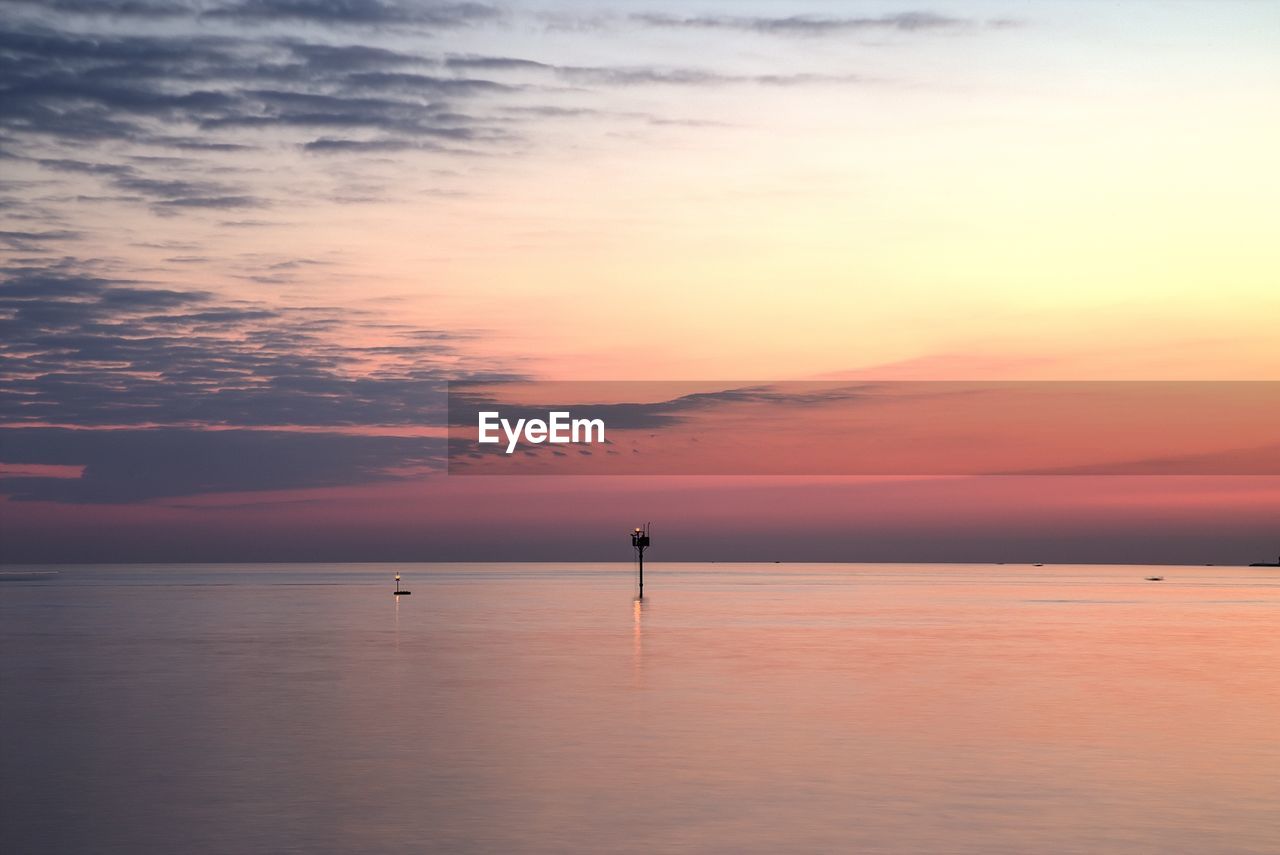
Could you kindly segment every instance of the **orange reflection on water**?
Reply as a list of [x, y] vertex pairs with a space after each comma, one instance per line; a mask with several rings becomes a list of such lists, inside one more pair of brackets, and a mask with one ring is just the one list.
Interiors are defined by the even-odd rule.
[[[94, 833], [129, 839], [139, 815], [166, 852], [240, 852], [249, 833], [271, 850], [611, 853], [945, 852], [966, 855], [1089, 852], [1275, 853], [1280, 834], [1280, 691], [1280, 572], [1276, 568], [1075, 566], [663, 564], [660, 601], [633, 600], [628, 628], [622, 604], [631, 594], [630, 564], [603, 574], [565, 565], [464, 565], [433, 572], [430, 627], [412, 601], [393, 605], [399, 653], [386, 655], [383, 577], [368, 573], [368, 597], [351, 585], [295, 585], [287, 611], [223, 570], [205, 574], [219, 585], [198, 609], [168, 614], [169, 576], [149, 586], [88, 585], [12, 588], [4, 596], [21, 601], [0, 628], [23, 647], [0, 645], [0, 663], [26, 682], [5, 712], [33, 733], [55, 711], [58, 743], [13, 740], [12, 765], [42, 798], [14, 794], [33, 813], [69, 786], [92, 784], [93, 799], [78, 799], [60, 827], [76, 837], [59, 851], [92, 851]], [[241, 827], [225, 823], [229, 803], [259, 805]], [[68, 679], [95, 700], [92, 705], [62, 704]], [[192, 821], [210, 830], [205, 847], [190, 847]], [[302, 579], [319, 571], [301, 565], [271, 572]], [[164, 705], [139, 702], [163, 685]], [[57, 611], [67, 600], [95, 607]], [[99, 643], [82, 643], [86, 624]]]
[[633, 601], [633, 672], [638, 682], [642, 675], [643, 667], [643, 615], [645, 604], [644, 598], [636, 597]]

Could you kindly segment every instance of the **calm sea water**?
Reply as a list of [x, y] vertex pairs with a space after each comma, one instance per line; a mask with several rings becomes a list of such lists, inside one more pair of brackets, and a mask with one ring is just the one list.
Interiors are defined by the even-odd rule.
[[627, 565], [399, 565], [413, 596], [393, 598], [389, 565], [295, 565], [66, 567], [55, 579], [0, 582], [0, 848], [7, 853], [654, 853], [659, 852], [1280, 853], [1280, 571], [1271, 569], [1092, 566], [654, 564], [647, 570], [647, 600], [636, 603]]

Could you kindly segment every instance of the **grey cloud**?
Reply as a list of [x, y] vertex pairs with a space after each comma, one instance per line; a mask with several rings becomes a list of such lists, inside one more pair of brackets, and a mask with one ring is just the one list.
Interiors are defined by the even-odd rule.
[[834, 84], [871, 82], [856, 75], [825, 75], [801, 73], [789, 74], [766, 74], [760, 75], [723, 73], [705, 69], [655, 66], [611, 67], [563, 66], [555, 68], [558, 74], [571, 81], [598, 85], [621, 86], [665, 85], [676, 86], [717, 86], [739, 84], [752, 84], [772, 86], [783, 86], [807, 84]]
[[224, 0], [220, 2], [198, 2], [178, 0], [6, 0], [6, 4], [62, 14], [99, 17], [200, 18], [248, 23], [283, 22], [301, 22], [339, 26], [372, 26], [415, 25], [430, 28], [456, 28], [489, 21], [500, 16], [500, 10], [487, 4], [472, 2], [450, 3], [414, 2], [410, 0]]
[[[161, 216], [283, 206], [293, 189], [254, 177], [245, 153], [280, 146], [352, 160], [424, 151], [456, 158], [526, 149], [526, 127], [569, 116], [611, 117], [694, 127], [716, 123], [581, 105], [540, 107], [529, 102], [550, 91], [635, 87], [791, 86], [866, 82], [859, 77], [797, 73], [742, 73], [673, 66], [559, 66], [526, 57], [420, 51], [411, 39], [374, 40], [384, 34], [421, 34], [421, 30], [483, 23], [500, 15], [498, 8], [484, 3], [414, 3], [395, 0], [242, 0], [198, 3], [169, 0], [51, 0], [45, 3], [8, 3], [25, 11], [0, 29], [0, 157], [65, 174], [50, 181], [62, 199], [142, 204]], [[393, 183], [356, 174], [333, 198], [360, 201], [396, 191]], [[163, 16], [166, 35], [124, 35], [121, 23], [97, 21], [96, 17]], [[923, 12], [855, 20], [898, 29], [941, 27], [944, 21]], [[335, 32], [313, 38], [297, 34], [296, 22], [366, 26], [343, 44]], [[68, 224], [46, 219], [39, 229], [10, 225], [14, 232], [56, 232]], [[669, 18], [663, 26], [705, 26], [711, 18]], [[159, 150], [187, 155], [185, 160], [136, 158]], [[87, 175], [103, 186], [89, 192], [68, 178]], [[17, 248], [31, 252], [56, 242], [31, 238]]]
[[500, 17], [499, 9], [482, 3], [432, 3], [398, 2], [394, 0], [242, 0], [221, 5], [203, 14], [208, 18], [227, 18], [245, 21], [303, 21], [344, 25], [382, 25], [413, 24], [436, 28], [452, 28], [476, 24]]
[[153, 206], [157, 211], [176, 208], [197, 208], [223, 210], [232, 209], [260, 207], [265, 204], [262, 200], [250, 195], [239, 195], [207, 196], [194, 195], [177, 198], [156, 201]]
[[239, 143], [213, 142], [185, 137], [177, 137], [157, 135], [150, 140], [155, 144], [190, 151], [219, 152], [227, 152], [250, 151], [254, 146]]
[[353, 87], [370, 88], [384, 90], [390, 88], [413, 91], [434, 96], [468, 96], [477, 94], [507, 92], [515, 91], [518, 87], [489, 80], [434, 76], [404, 72], [366, 71], [348, 75], [344, 82]]
[[[89, 37], [44, 27], [0, 32], [0, 67], [6, 82], [0, 90], [0, 132], [6, 133], [12, 146], [28, 141], [43, 146], [46, 139], [75, 144], [113, 140], [200, 152], [236, 152], [253, 144], [225, 136], [242, 129], [354, 128], [410, 143], [423, 135], [494, 143], [512, 140], [489, 119], [456, 108], [459, 101], [517, 94], [536, 87], [465, 74], [469, 72], [531, 72], [552, 74], [573, 83], [612, 86], [836, 83], [858, 81], [853, 77], [806, 74], [733, 74], [706, 69], [656, 66], [557, 66], [518, 57], [464, 55], [426, 56], [369, 45], [329, 45], [292, 38], [213, 35], [129, 36], [102, 34]], [[342, 4], [304, 3], [313, 6], [358, 14]], [[245, 194], [226, 191], [199, 196], [226, 198]], [[192, 136], [191, 126], [206, 131], [206, 136]], [[428, 73], [443, 66], [449, 74]], [[471, 9], [466, 4], [439, 8]], [[194, 204], [176, 200], [170, 206]]]
[[146, 198], [158, 212], [174, 208], [201, 208], [224, 209], [262, 207], [265, 201], [242, 191], [237, 185], [213, 181], [147, 177], [134, 166], [117, 164], [95, 163], [71, 159], [55, 159], [39, 158], [32, 161], [38, 165], [50, 170], [101, 176], [112, 186], [122, 191]]
[[526, 59], [507, 57], [464, 55], [454, 55], [446, 58], [445, 65], [452, 69], [511, 70], [551, 69], [555, 66], [544, 63]]
[[290, 41], [283, 44], [310, 69], [324, 69], [330, 71], [350, 71], [374, 69], [378, 70], [427, 62], [422, 57], [388, 49], [364, 45], [331, 45]]
[[628, 86], [652, 84], [675, 85], [695, 85], [720, 84], [734, 81], [732, 77], [711, 71], [685, 68], [665, 68], [653, 66], [623, 67], [599, 67], [565, 66], [556, 68], [557, 73], [570, 80], [586, 83], [620, 86]]
[[[448, 418], [452, 426], [473, 427], [481, 410], [500, 410], [506, 419], [543, 418], [550, 409], [567, 410], [579, 417], [603, 419], [611, 429], [632, 430], [655, 430], [684, 423], [694, 416], [708, 414], [725, 405], [755, 403], [802, 411], [824, 403], [866, 401], [883, 392], [885, 385], [868, 382], [805, 384], [768, 384], [727, 388], [711, 392], [700, 392], [674, 396], [665, 400], [603, 404], [563, 399], [562, 383], [514, 380], [509, 383], [510, 392], [504, 396], [504, 384], [456, 382], [449, 387]], [[474, 444], [461, 439], [451, 449], [455, 457], [464, 452], [474, 452]], [[510, 399], [525, 400], [543, 399], [538, 405], [512, 404]], [[627, 385], [624, 381], [611, 390], [614, 395], [624, 393]], [[569, 395], [581, 392], [570, 387]]]
[[443, 439], [294, 431], [168, 429], [89, 431], [39, 427], [34, 428], [0, 428], [0, 461], [5, 463], [84, 466], [80, 478], [22, 476], [0, 477], [0, 491], [19, 501], [50, 501], [66, 503], [123, 503], [203, 494], [343, 486], [409, 477], [396, 470], [438, 465], [445, 447]]
[[[245, 127], [357, 126], [404, 134], [459, 133], [459, 123], [470, 123], [473, 137], [482, 135], [481, 120], [455, 111], [446, 100], [517, 91], [514, 85], [471, 77], [440, 76], [407, 71], [407, 67], [439, 65], [435, 59], [363, 45], [333, 46], [286, 40], [268, 41], [217, 37], [138, 37], [104, 36], [92, 39], [42, 29], [36, 32], [0, 33], [0, 70], [6, 71], [0, 124], [17, 139], [37, 135], [72, 141], [116, 139], [210, 151], [243, 149], [243, 142], [191, 137], [180, 132], [157, 131], [156, 121], [174, 126], [195, 125], [205, 130]], [[184, 91], [177, 91], [181, 82], [192, 84]]]
[[6, 0], [3, 5], [27, 7], [70, 15], [103, 16], [111, 17], [120, 16], [135, 16], [153, 18], [162, 18], [192, 15], [193, 11], [192, 4], [173, 0]]
[[912, 11], [871, 17], [845, 17], [810, 15], [801, 15], [781, 17], [754, 17], [715, 15], [685, 17], [666, 14], [650, 13], [632, 15], [632, 20], [649, 26], [678, 29], [704, 29], [735, 30], [777, 35], [817, 36], [869, 30], [893, 30], [907, 32], [973, 27], [976, 22], [930, 12]]
[[206, 292], [175, 290], [148, 283], [97, 276], [56, 266], [8, 269], [0, 280], [0, 423], [35, 422], [84, 426], [158, 424], [209, 424], [233, 426], [300, 426], [419, 425], [443, 421], [445, 377], [462, 373], [457, 366], [459, 337], [442, 330], [379, 330], [377, 347], [346, 345], [344, 334], [359, 326], [360, 317], [321, 307], [302, 309], [219, 299]]
[[63, 230], [28, 231], [10, 230], [0, 230], [0, 242], [14, 249], [22, 251], [37, 251], [44, 243], [75, 240], [81, 237], [81, 231]]
[[[669, 85], [674, 86], [713, 86], [735, 84], [783, 85], [871, 82], [866, 78], [854, 75], [830, 75], [806, 73], [776, 74], [746, 74], [721, 72], [703, 68], [650, 65], [626, 66], [565, 66], [506, 56], [453, 55], [444, 58], [445, 67], [458, 70], [546, 72], [574, 83], [613, 86]], [[538, 112], [545, 116], [562, 115], [605, 114], [597, 110], [545, 107], [507, 107], [507, 112]]]
[[[516, 139], [500, 118], [487, 119], [457, 108], [458, 101], [518, 92], [520, 87], [467, 75], [421, 73], [421, 69], [441, 67], [441, 60], [368, 45], [328, 45], [291, 38], [252, 39], [227, 36], [82, 36], [41, 26], [25, 30], [0, 31], [0, 128], [8, 142], [7, 159], [33, 162], [49, 170], [90, 175], [159, 213], [260, 207], [270, 204], [233, 180], [210, 180], [206, 157], [249, 150], [262, 143], [245, 141], [242, 130], [279, 129], [307, 150], [340, 153], [408, 151], [459, 151], [429, 141], [492, 145]], [[189, 160], [132, 157], [124, 164], [92, 144], [110, 142], [173, 148], [193, 154]], [[56, 156], [56, 142], [90, 153], [74, 158]], [[307, 141], [295, 136], [319, 129], [335, 131]], [[235, 160], [224, 170], [234, 179]]]
[[319, 153], [336, 153], [359, 152], [370, 153], [433, 149], [438, 150], [442, 147], [428, 143], [389, 139], [360, 140], [324, 137], [303, 144], [306, 150]]

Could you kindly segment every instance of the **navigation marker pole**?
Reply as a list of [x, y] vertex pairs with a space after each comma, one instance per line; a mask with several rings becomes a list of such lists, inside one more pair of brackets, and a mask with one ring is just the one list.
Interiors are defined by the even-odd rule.
[[644, 551], [650, 544], [649, 528], [650, 524], [646, 523], [643, 528], [637, 527], [631, 532], [632, 544], [637, 553], [638, 561], [638, 586], [639, 594], [638, 599], [643, 599], [644, 593], [643, 564], [643, 557]]

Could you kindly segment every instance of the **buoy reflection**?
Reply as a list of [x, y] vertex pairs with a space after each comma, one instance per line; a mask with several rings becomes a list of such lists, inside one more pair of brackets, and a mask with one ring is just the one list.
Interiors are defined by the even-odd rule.
[[643, 615], [646, 603], [642, 597], [636, 597], [633, 602], [633, 674], [638, 683], [642, 675], [643, 661]]

